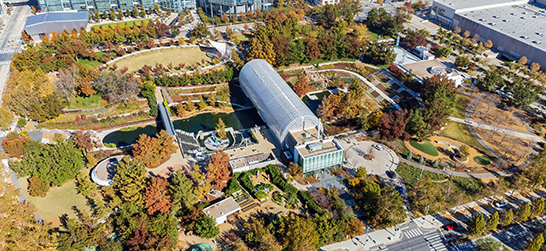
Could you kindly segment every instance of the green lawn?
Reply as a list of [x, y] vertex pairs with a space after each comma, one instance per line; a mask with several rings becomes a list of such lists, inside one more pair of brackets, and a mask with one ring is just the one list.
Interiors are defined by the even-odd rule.
[[452, 116], [455, 117], [464, 119], [465, 117], [466, 109], [471, 100], [471, 98], [465, 95], [457, 95], [456, 97], [455, 106], [453, 107], [453, 111]]
[[103, 27], [101, 28], [106, 29], [109, 27], [115, 28], [119, 23], [122, 28], [126, 25], [128, 25], [132, 27], [134, 24], [139, 25], [144, 21], [147, 23], [148, 23], [152, 21], [152, 19], [138, 19], [140, 20], [136, 20], [119, 22], [104, 24], [102, 24], [91, 26], [94, 27], [97, 29]]
[[[399, 163], [399, 165], [396, 171], [402, 178], [407, 185], [414, 185], [419, 179], [422, 169], [416, 168], [405, 163]], [[439, 181], [445, 180], [448, 176], [444, 175], [431, 172], [426, 171], [423, 173], [429, 175], [432, 180]]]
[[439, 155], [434, 145], [429, 142], [428, 140], [424, 140], [424, 142], [422, 143], [416, 142], [418, 141], [412, 139], [412, 140], [409, 141], [410, 145], [419, 150], [429, 155], [433, 156], [437, 156]]
[[240, 42], [241, 41], [242, 42], [243, 41], [247, 41], [251, 39], [253, 37], [252, 34], [235, 34], [234, 37], [238, 38]]
[[488, 158], [481, 156], [477, 156], [473, 158], [474, 162], [480, 165], [488, 165], [490, 164], [490, 160]]
[[[91, 60], [85, 59], [80, 59], [77, 61], [88, 67], [94, 69], [103, 64], [103, 63], [97, 60], [89, 61]], [[98, 52], [97, 54], [99, 58], [101, 58], [105, 56], [106, 54], [103, 52]]]
[[494, 156], [486, 150], [474, 137], [466, 124], [459, 123], [450, 121], [448, 125], [441, 131], [441, 135], [460, 141], [468, 145], [475, 147], [479, 149], [489, 156]]
[[[485, 185], [480, 179], [452, 176], [453, 183], [451, 190], [451, 194], [454, 195], [461, 193], [466, 194], [465, 198], [460, 202], [464, 203], [477, 199], [483, 196], [483, 192], [485, 191]], [[408, 194], [413, 194], [414, 186], [418, 181], [422, 170], [404, 163], [400, 163], [396, 171], [402, 178], [407, 186]], [[426, 171], [424, 171], [422, 177], [429, 176], [434, 181], [443, 181], [449, 178], [449, 176]], [[449, 182], [443, 182], [439, 183], [435, 182], [434, 186], [445, 191], [449, 185]], [[459, 201], [450, 200], [449, 198], [445, 198], [446, 205], [448, 208], [456, 205]], [[411, 200], [410, 203], [414, 204]]]
[[69, 108], [72, 109], [87, 109], [98, 108], [100, 105], [102, 95], [96, 94], [95, 94], [91, 96], [86, 98], [87, 97], [76, 96], [78, 97], [73, 97], [71, 98]]
[[[45, 197], [33, 197], [29, 195], [27, 190], [28, 186], [28, 182], [26, 178], [19, 178], [19, 182], [22, 188], [22, 190], [31, 203], [35, 206], [41, 216], [48, 222], [54, 222], [54, 226], [59, 224], [59, 219], [63, 214], [67, 214], [69, 218], [76, 218], [77, 216], [73, 208], [75, 206], [80, 210], [84, 210], [89, 213], [91, 209], [87, 204], [86, 198], [76, 192], [76, 186], [73, 180], [66, 183], [61, 187], [52, 187]], [[96, 196], [92, 199], [100, 199], [101, 197], [100, 193], [96, 193]], [[90, 171], [85, 169], [82, 171]]]

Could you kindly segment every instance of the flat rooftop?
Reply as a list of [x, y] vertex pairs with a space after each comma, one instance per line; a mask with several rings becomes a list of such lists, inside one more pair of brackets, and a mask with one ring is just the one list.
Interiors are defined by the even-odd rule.
[[105, 160], [99, 163], [97, 167], [93, 170], [98, 178], [104, 181], [111, 181], [116, 173], [115, 170], [117, 167], [119, 162], [121, 162], [123, 158], [123, 156], [116, 156]]
[[235, 169], [251, 165], [257, 163], [261, 162], [268, 159], [269, 154], [261, 153], [253, 155], [252, 155], [235, 159], [229, 161], [230, 165], [231, 165], [232, 169]]
[[525, 43], [543, 50], [546, 50], [546, 39], [544, 39], [544, 33], [546, 33], [546, 10], [537, 6], [529, 4], [523, 4], [504, 7], [480, 10], [471, 12], [459, 13], [460, 16], [499, 32]]
[[318, 132], [316, 128], [310, 128], [312, 129], [308, 129], [297, 131], [291, 131], [290, 133], [295, 140], [297, 145], [301, 144], [305, 144], [307, 142], [314, 141], [318, 140], [317, 136]]
[[428, 60], [424, 61], [419, 62], [406, 64], [402, 65], [402, 66], [408, 70], [409, 70], [415, 75], [423, 79], [426, 78], [431, 77], [436, 75], [434, 74], [433, 74], [431, 70], [435, 68], [437, 69], [446, 68], [447, 68], [445, 65], [435, 60]]
[[241, 208], [232, 197], [229, 197], [225, 199], [208, 207], [204, 209], [203, 208], [204, 213], [216, 219], [220, 217], [221, 216], [228, 215], [232, 213], [241, 209]]
[[434, 3], [439, 3], [446, 6], [456, 10], [456, 12], [463, 11], [473, 10], [478, 9], [485, 9], [512, 5], [517, 4], [524, 4], [529, 2], [529, 0], [435, 0]]
[[322, 154], [339, 150], [343, 149], [338, 147], [333, 141], [333, 139], [328, 140], [323, 140], [322, 142], [318, 140], [315, 142], [310, 143], [313, 144], [319, 144], [321, 145], [321, 149], [317, 150], [310, 150], [307, 144], [306, 145], [302, 145], [296, 146], [296, 148], [303, 156], [304, 157], [309, 157]]

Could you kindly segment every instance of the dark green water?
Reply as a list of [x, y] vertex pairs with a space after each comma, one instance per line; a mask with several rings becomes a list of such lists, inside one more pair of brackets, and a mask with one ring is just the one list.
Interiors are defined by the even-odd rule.
[[319, 93], [309, 94], [315, 96], [319, 99], [315, 100], [311, 100], [307, 95], [302, 98], [302, 100], [316, 116], [317, 112], [317, 110], [323, 99], [331, 95], [332, 94], [328, 91], [324, 91]]
[[[238, 111], [231, 113], [216, 113], [218, 114], [207, 113], [199, 114], [186, 119], [182, 119], [173, 121], [174, 129], [180, 129], [187, 132], [210, 131], [214, 130], [214, 128], [220, 117], [226, 125], [226, 127], [231, 127], [235, 130], [247, 129], [255, 126], [256, 125], [260, 126], [265, 124], [260, 117], [255, 109], [249, 109], [251, 110]], [[104, 136], [103, 143], [114, 143], [118, 146], [128, 145], [135, 143], [140, 134], [154, 135], [159, 131], [155, 125], [149, 125], [145, 127], [137, 128], [136, 130], [123, 132], [124, 131], [116, 131]]]

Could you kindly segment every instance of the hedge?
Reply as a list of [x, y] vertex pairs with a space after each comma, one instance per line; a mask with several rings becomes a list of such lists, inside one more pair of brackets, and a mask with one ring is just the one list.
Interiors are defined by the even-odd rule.
[[173, 86], [177, 87], [180, 86], [184, 86], [192, 84], [217, 83], [224, 82], [228, 82], [232, 80], [234, 72], [232, 68], [225, 65], [226, 69], [212, 71], [205, 74], [202, 74], [198, 72], [190, 75], [186, 74], [178, 76], [178, 75], [169, 76], [165, 74], [157, 77], [156, 80], [157, 85], [162, 86]]
[[[320, 213], [321, 211], [320, 207], [318, 206], [312, 198], [310, 192], [306, 191], [299, 191], [299, 195], [303, 198], [303, 201], [307, 202], [308, 207], [316, 213]], [[311, 213], [313, 213], [312, 211]]]
[[278, 169], [275, 165], [269, 165], [263, 168], [268, 172], [271, 177], [272, 183], [276, 186], [282, 191], [286, 193], [295, 194], [299, 193], [298, 192], [297, 188], [296, 188], [292, 185], [288, 184]]
[[228, 188], [227, 187], [226, 194], [227, 196], [231, 196], [234, 193], [242, 189], [242, 188], [237, 180], [237, 178], [233, 177], [231, 180], [231, 181]]

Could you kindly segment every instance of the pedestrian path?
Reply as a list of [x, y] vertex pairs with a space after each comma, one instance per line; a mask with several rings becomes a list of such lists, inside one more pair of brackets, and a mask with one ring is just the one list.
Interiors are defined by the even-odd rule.
[[3, 48], [1, 49], [0, 50], [0, 54], [16, 53], [21, 52], [21, 49], [19, 48]]
[[431, 250], [438, 251], [446, 251], [448, 250], [445, 245], [442, 237], [440, 231], [441, 233], [441, 229], [439, 229], [439, 230], [431, 232], [429, 232], [425, 234], [424, 235], [425, 240], [428, 242], [430, 247], [431, 247]]
[[423, 234], [421, 230], [419, 229], [411, 229], [413, 230], [405, 231], [404, 232], [404, 236], [409, 239], [417, 237], [422, 235]]

